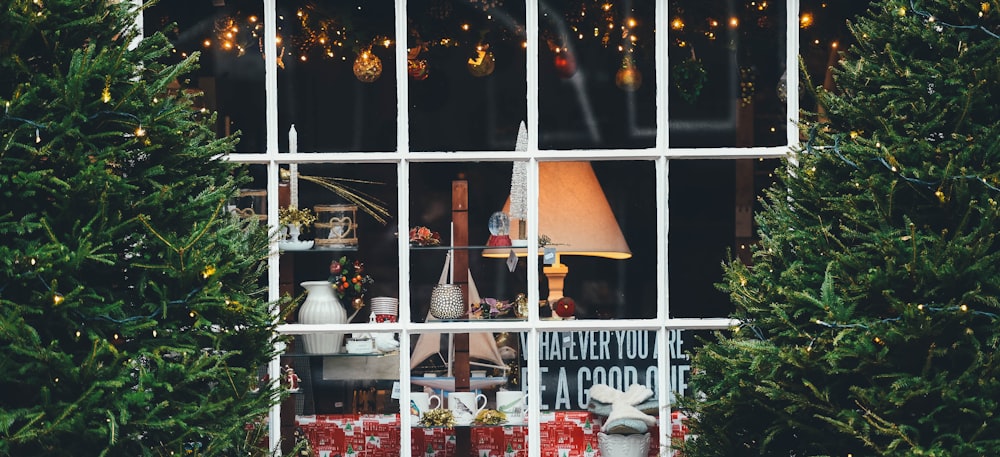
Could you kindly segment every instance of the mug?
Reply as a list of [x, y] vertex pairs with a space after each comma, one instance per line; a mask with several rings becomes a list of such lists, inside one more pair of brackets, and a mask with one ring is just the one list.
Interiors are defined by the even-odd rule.
[[496, 400], [497, 410], [506, 414], [508, 424], [522, 424], [524, 421], [527, 395], [522, 391], [498, 391], [496, 394]]
[[413, 417], [418, 420], [423, 417], [424, 413], [432, 409], [439, 409], [442, 405], [441, 397], [423, 392], [411, 392], [410, 399], [410, 412]]
[[485, 395], [472, 392], [452, 392], [448, 394], [448, 407], [453, 413], [456, 425], [470, 425], [474, 420], [480, 411], [484, 409], [488, 401]]

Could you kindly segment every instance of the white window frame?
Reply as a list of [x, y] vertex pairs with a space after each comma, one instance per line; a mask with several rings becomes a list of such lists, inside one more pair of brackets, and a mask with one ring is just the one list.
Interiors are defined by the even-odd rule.
[[[798, 142], [799, 100], [798, 70], [799, 38], [799, 0], [786, 0], [786, 66], [788, 70], [786, 144], [772, 147], [670, 148], [669, 142], [668, 90], [656, 93], [656, 147], [643, 149], [581, 150], [538, 150], [538, 135], [529, 134], [527, 151], [447, 152], [410, 152], [409, 147], [409, 114], [407, 109], [397, 109], [396, 152], [337, 152], [279, 153], [279, 127], [278, 112], [277, 62], [274, 52], [265, 55], [266, 149], [264, 153], [240, 153], [228, 155], [230, 161], [267, 166], [268, 219], [271, 230], [276, 230], [279, 164], [320, 163], [388, 163], [397, 165], [398, 233], [407, 233], [409, 217], [409, 164], [420, 162], [528, 160], [528, 231], [529, 249], [537, 249], [538, 179], [538, 161], [572, 159], [595, 160], [646, 160], [655, 162], [657, 233], [665, 234], [669, 231], [668, 176], [670, 161], [682, 159], [736, 159], [781, 158]], [[407, 237], [398, 237], [399, 267], [400, 322], [392, 325], [346, 324], [317, 325], [279, 324], [278, 332], [289, 335], [322, 332], [395, 331], [407, 342], [412, 334], [425, 332], [506, 331], [526, 333], [528, 347], [538, 347], [539, 333], [549, 331], [635, 330], [655, 331], [660, 341], [667, 341], [667, 331], [724, 329], [734, 324], [729, 318], [669, 318], [669, 281], [667, 236], [657, 238], [657, 314], [651, 319], [550, 321], [539, 319], [537, 307], [530, 307], [529, 320], [512, 322], [505, 321], [413, 323], [410, 316], [409, 247]], [[538, 132], [538, 109], [538, 0], [526, 0], [527, 130]], [[657, 2], [655, 25], [660, 32], [655, 35], [656, 87], [669, 87], [668, 52], [670, 18], [664, 2]], [[659, 417], [659, 442], [662, 446], [670, 444], [669, 363], [667, 344], [660, 344], [658, 351], [658, 397], [662, 405]], [[268, 299], [276, 302], [279, 297], [279, 251], [275, 242], [268, 258]], [[534, 402], [529, 416], [528, 455], [541, 455], [539, 404]], [[274, 49], [276, 33], [276, 0], [264, 0], [265, 49]], [[396, 43], [406, 43], [406, 0], [394, 0]], [[538, 302], [538, 258], [529, 255], [527, 273], [529, 304]], [[398, 107], [408, 107], [407, 67], [397, 64], [395, 73]], [[409, 414], [401, 414], [401, 456], [409, 456], [412, 425]], [[539, 352], [526, 351], [528, 379], [541, 379]], [[409, 352], [400, 350], [399, 367], [401, 385], [409, 385]], [[276, 455], [280, 453], [280, 427], [271, 426], [269, 436]], [[267, 367], [272, 379], [279, 378], [280, 362], [276, 357]], [[529, 398], [541, 398], [540, 383], [528, 383]], [[406, 62], [406, 47], [396, 45], [395, 62]], [[270, 424], [280, 424], [280, 408], [278, 404], [269, 415]], [[409, 404], [409, 389], [401, 389], [401, 404]]]

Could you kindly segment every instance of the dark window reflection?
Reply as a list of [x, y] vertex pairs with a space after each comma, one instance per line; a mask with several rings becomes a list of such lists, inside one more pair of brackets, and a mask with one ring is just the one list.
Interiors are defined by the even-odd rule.
[[513, 150], [520, 122], [526, 121], [526, 77], [524, 35], [524, 1], [415, 0], [408, 2], [407, 23], [410, 147], [414, 151]]
[[302, 0], [277, 3], [278, 33], [282, 40], [283, 55], [278, 69], [280, 150], [286, 150], [289, 125], [295, 124], [300, 152], [351, 151], [392, 151], [396, 149], [396, 123], [397, 109], [393, 29], [394, 13], [392, 0], [340, 2]]
[[654, 23], [655, 1], [627, 1], [621, 2], [548, 0], [539, 3], [540, 44], [539, 50], [539, 147], [543, 149], [601, 148], [647, 148], [655, 145], [655, 80]]
[[732, 2], [727, 0], [683, 1], [670, 1], [669, 57], [670, 61], [670, 147], [727, 147], [773, 146], [786, 144], [785, 66], [786, 46], [785, 1]]
[[670, 317], [723, 317], [729, 315], [733, 309], [728, 297], [714, 286], [722, 280], [722, 263], [734, 257], [750, 263], [750, 248], [757, 238], [757, 228], [753, 220], [754, 214], [761, 210], [759, 199], [765, 189], [775, 184], [774, 169], [780, 165], [779, 160], [742, 159], [738, 160], [676, 160], [670, 162], [669, 193], [669, 246], [668, 253]]

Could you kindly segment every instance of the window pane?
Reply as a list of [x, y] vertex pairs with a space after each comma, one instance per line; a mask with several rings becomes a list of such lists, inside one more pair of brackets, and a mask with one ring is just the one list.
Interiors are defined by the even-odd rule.
[[524, 38], [525, 2], [511, 1], [417, 0], [408, 2], [408, 50], [410, 150], [417, 151], [487, 150], [513, 150], [519, 123], [526, 120], [526, 82]]
[[[409, 411], [415, 427], [412, 431], [412, 455], [506, 455], [526, 455], [528, 433], [526, 408], [528, 400], [526, 370], [519, 361], [523, 360], [522, 349], [526, 343], [526, 333], [500, 331], [473, 333], [427, 333], [414, 335], [411, 343], [412, 353], [411, 402]], [[439, 408], [449, 412], [454, 424], [462, 427], [442, 427]]]
[[214, 6], [216, 2], [160, 2], [144, 10], [143, 17], [146, 36], [162, 30], [175, 46], [170, 60], [175, 63], [200, 51], [200, 68], [178, 80], [173, 90], [201, 91], [204, 108], [218, 112], [216, 130], [219, 136], [241, 131], [241, 140], [237, 146], [237, 152], [263, 152], [265, 148], [265, 111], [264, 60], [260, 50], [263, 37], [263, 9], [260, 1], [246, 0], [229, 0], [221, 6]]
[[[641, 424], [646, 430], [634, 429], [633, 433], [649, 432], [651, 449], [658, 449], [658, 433], [656, 423], [661, 400], [656, 396], [658, 375], [656, 331], [618, 331], [543, 332], [539, 334], [539, 353], [541, 373], [541, 399], [529, 399], [529, 403], [540, 408], [541, 433], [551, 438], [542, 445], [548, 449], [557, 448], [561, 455], [585, 455], [587, 448], [598, 449], [598, 434], [604, 425], [625, 427], [640, 426], [633, 422], [609, 422], [609, 416], [616, 408], [635, 407], [651, 421], [652, 425]], [[630, 391], [627, 401], [615, 401], [626, 391]], [[640, 413], [629, 411], [628, 416], [635, 417]]]
[[[480, 163], [416, 163], [411, 165], [410, 182], [410, 240], [411, 311], [414, 320], [420, 322], [433, 317], [451, 319], [487, 319], [492, 318], [523, 319], [524, 315], [514, 306], [519, 294], [527, 294], [527, 275], [523, 265], [515, 261], [513, 271], [508, 264], [508, 248], [500, 245], [510, 244], [509, 235], [496, 225], [496, 236], [490, 230], [490, 221], [498, 211], [502, 213], [511, 188], [513, 162], [484, 162]], [[436, 292], [442, 297], [447, 296], [443, 287], [434, 292], [443, 277], [443, 283], [459, 285], [467, 295], [456, 298], [453, 312], [431, 312], [432, 297]], [[445, 306], [446, 300], [442, 298], [435, 302]], [[452, 246], [460, 246], [454, 250], [446, 249]]]
[[722, 280], [722, 262], [736, 255], [745, 262], [750, 262], [749, 249], [756, 238], [756, 227], [753, 220], [754, 214], [760, 210], [758, 197], [763, 196], [763, 190], [773, 184], [773, 169], [779, 165], [777, 160], [744, 159], [740, 160], [676, 160], [670, 162], [669, 237], [668, 259], [670, 310], [671, 317], [726, 317], [733, 309], [728, 297], [714, 286]]
[[288, 125], [294, 124], [298, 135], [298, 150], [307, 152], [320, 151], [391, 151], [396, 149], [396, 90], [393, 30], [394, 18], [393, 1], [387, 0], [349, 2], [297, 0], [277, 2], [278, 33], [280, 37], [278, 78], [280, 141], [282, 151], [287, 144]]
[[656, 256], [659, 237], [656, 232], [655, 185], [655, 164], [651, 161], [595, 161], [591, 162], [540, 162], [539, 167], [539, 229], [540, 244], [545, 244], [541, 264], [539, 297], [547, 297], [550, 306], [540, 310], [543, 317], [587, 319], [652, 318], [656, 316]]
[[539, 148], [544, 149], [602, 148], [645, 148], [654, 146], [656, 137], [655, 104], [654, 11], [656, 2], [649, 1], [597, 3], [562, 0], [539, 3], [540, 42], [539, 47]]
[[[301, 222], [297, 236], [286, 228], [280, 241], [279, 282], [281, 294], [295, 300], [285, 310], [288, 322], [312, 324], [380, 321], [393, 323], [398, 315], [388, 302], [398, 301], [398, 260], [393, 215], [398, 212], [395, 193], [396, 167], [391, 164], [299, 164], [292, 180], [290, 165], [282, 165], [284, 178], [279, 185], [279, 223], [287, 227], [294, 219]], [[398, 335], [391, 332], [361, 333], [329, 332], [296, 336], [281, 358], [284, 384], [296, 383], [300, 386], [282, 405], [282, 426], [283, 448], [287, 453], [298, 438], [295, 430], [309, 440], [314, 452], [346, 453], [348, 448], [367, 449], [367, 437], [376, 437], [384, 448], [399, 448], [399, 400], [392, 397], [393, 385], [400, 380]], [[308, 211], [316, 221], [304, 221], [289, 210], [290, 206]], [[342, 197], [344, 191], [363, 196], [363, 202]], [[262, 172], [264, 167], [255, 167], [255, 171]]]
[[[784, 96], [786, 43], [785, 1], [734, 2], [722, 0], [687, 1], [675, 0], [670, 2], [669, 58], [670, 64], [670, 147], [776, 146], [786, 144], [786, 105]], [[791, 81], [797, 80], [793, 71]]]

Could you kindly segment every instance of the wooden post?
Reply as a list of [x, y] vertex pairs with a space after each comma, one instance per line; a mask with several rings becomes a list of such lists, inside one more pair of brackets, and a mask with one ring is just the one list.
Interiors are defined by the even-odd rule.
[[[452, 184], [452, 208], [453, 236], [452, 245], [457, 248], [453, 253], [453, 266], [454, 270], [453, 283], [460, 286], [462, 290], [464, 303], [468, 303], [469, 296], [468, 279], [469, 255], [468, 250], [463, 248], [468, 247], [468, 183], [464, 180], [455, 180]], [[454, 356], [452, 363], [452, 370], [455, 381], [455, 392], [470, 392], [470, 372], [469, 333], [457, 333], [453, 337]], [[455, 455], [464, 457], [470, 455], [471, 447], [471, 429], [467, 427], [457, 427], [456, 432], [456, 451]]]

